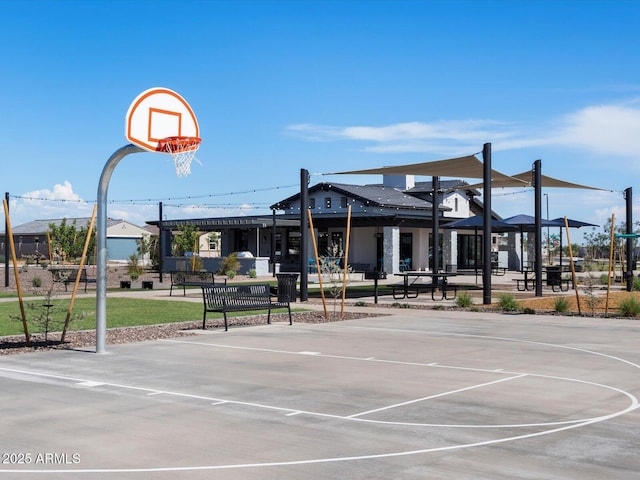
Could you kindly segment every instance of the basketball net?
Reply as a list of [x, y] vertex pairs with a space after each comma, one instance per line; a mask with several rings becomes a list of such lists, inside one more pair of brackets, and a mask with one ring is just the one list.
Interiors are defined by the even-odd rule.
[[201, 139], [197, 137], [169, 137], [160, 141], [157, 150], [168, 153], [172, 156], [175, 166], [177, 177], [188, 176], [191, 172], [190, 166], [201, 143]]

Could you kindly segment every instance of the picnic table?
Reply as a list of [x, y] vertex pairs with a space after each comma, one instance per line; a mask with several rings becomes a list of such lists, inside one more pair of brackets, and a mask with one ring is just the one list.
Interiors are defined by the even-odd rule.
[[[440, 290], [441, 296], [438, 300], [455, 298], [457, 291], [457, 287], [449, 284], [448, 279], [457, 276], [457, 273], [451, 272], [443, 272], [405, 271], [395, 275], [405, 277], [402, 284], [391, 285], [394, 299], [413, 298], [417, 298], [419, 294], [420, 290], [431, 292], [432, 300], [436, 301], [435, 294], [435, 290]], [[431, 283], [416, 283], [420, 278], [431, 278]], [[453, 297], [449, 297], [448, 293], [453, 291]], [[400, 291], [402, 295], [397, 294], [396, 290]], [[410, 282], [410, 278], [414, 280]], [[414, 294], [410, 294], [413, 290]]]

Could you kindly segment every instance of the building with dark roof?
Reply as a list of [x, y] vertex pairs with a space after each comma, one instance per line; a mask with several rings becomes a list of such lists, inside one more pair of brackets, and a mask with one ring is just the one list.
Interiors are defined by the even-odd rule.
[[[12, 228], [17, 258], [33, 256], [49, 260], [49, 249], [47, 233], [50, 229], [50, 224], [60, 225], [64, 219], [43, 219], [29, 222]], [[143, 228], [121, 219], [115, 219], [107, 218], [107, 252], [108, 260], [115, 261], [127, 261], [130, 255], [137, 253], [137, 241], [144, 235], [149, 235], [148, 231]], [[75, 225], [76, 229], [88, 228], [90, 221], [90, 216], [80, 218], [66, 218], [66, 225]], [[6, 236], [4, 232], [0, 234], [0, 251], [4, 253]]]
[[[396, 273], [403, 269], [431, 269], [433, 250], [431, 236], [433, 210], [431, 182], [415, 182], [412, 176], [385, 175], [382, 184], [359, 185], [331, 182], [322, 182], [309, 187], [309, 204], [319, 255], [326, 255], [332, 245], [344, 248], [347, 225], [347, 212], [351, 206], [351, 221], [349, 255], [349, 264], [359, 270], [376, 270]], [[270, 258], [283, 271], [299, 271], [301, 246], [300, 217], [300, 193], [272, 204], [273, 216], [186, 219], [147, 223], [161, 225], [165, 235], [185, 224], [195, 225], [201, 232], [220, 231], [221, 255], [225, 256], [234, 251], [249, 251], [256, 257]], [[477, 198], [479, 191], [467, 188], [467, 182], [459, 180], [440, 181], [439, 203], [436, 210], [441, 225], [482, 213], [483, 205]], [[474, 268], [477, 254], [483, 252], [472, 232], [465, 233], [444, 229], [440, 235], [440, 266], [455, 265], [461, 268]], [[313, 258], [313, 249], [309, 247], [309, 256]]]

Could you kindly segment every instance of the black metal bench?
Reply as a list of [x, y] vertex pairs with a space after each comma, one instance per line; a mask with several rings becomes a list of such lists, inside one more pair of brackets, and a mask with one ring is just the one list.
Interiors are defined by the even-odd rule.
[[[186, 287], [198, 287], [215, 284], [214, 272], [202, 271], [170, 271], [171, 281], [170, 296], [172, 296], [172, 291], [174, 286], [183, 288], [183, 296], [186, 296]], [[221, 284], [226, 284], [226, 280]]]
[[87, 287], [89, 283], [96, 283], [96, 278], [88, 277], [86, 269], [72, 268], [54, 268], [56, 269], [51, 269], [52, 277], [54, 283], [64, 283], [65, 291], [68, 291], [68, 284], [74, 284], [79, 275], [79, 283], [84, 283], [84, 292], [87, 293]]
[[203, 285], [202, 288], [204, 307], [202, 328], [206, 329], [206, 318], [207, 312], [218, 312], [223, 313], [225, 331], [228, 331], [227, 312], [259, 310], [268, 310], [267, 324], [270, 324], [271, 309], [287, 308], [289, 316], [289, 324], [292, 325], [292, 321], [291, 310], [289, 301], [273, 301], [271, 297], [270, 286], [266, 284], [239, 284], [237, 285]]

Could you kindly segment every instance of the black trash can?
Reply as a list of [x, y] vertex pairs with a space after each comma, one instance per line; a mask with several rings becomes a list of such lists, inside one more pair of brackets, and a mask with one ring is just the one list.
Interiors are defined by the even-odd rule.
[[276, 275], [278, 283], [277, 288], [277, 297], [279, 302], [296, 302], [296, 297], [297, 293], [296, 288], [297, 283], [298, 273], [278, 273]]
[[562, 270], [560, 266], [546, 266], [547, 280], [547, 286], [561, 286]]

